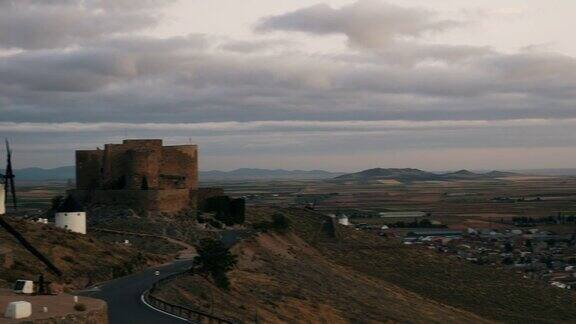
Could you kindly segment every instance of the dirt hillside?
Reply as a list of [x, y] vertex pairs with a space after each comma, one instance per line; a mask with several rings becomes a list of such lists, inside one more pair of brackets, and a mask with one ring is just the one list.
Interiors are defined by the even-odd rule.
[[364, 232], [336, 225], [336, 237], [326, 218], [314, 212], [296, 209], [251, 208], [248, 220], [254, 223], [270, 218], [273, 213], [281, 213], [290, 219], [292, 225], [289, 234], [266, 233], [245, 241], [235, 247], [233, 252], [239, 256], [238, 268], [231, 272], [232, 288], [227, 292], [217, 289], [208, 281], [198, 276], [183, 276], [171, 282], [161, 290], [161, 297], [182, 305], [214, 312], [235, 319], [248, 322], [257, 320], [273, 323], [377, 323], [386, 322], [419, 323], [479, 323], [491, 321], [513, 323], [567, 323], [576, 321], [576, 297], [574, 293], [551, 287], [536, 281], [525, 279], [513, 272], [471, 264], [440, 255], [427, 249], [411, 247]]
[[39, 260], [26, 250], [8, 233], [0, 227], [0, 245], [13, 251], [13, 265], [8, 268], [0, 268], [0, 287], [9, 287], [17, 279], [37, 280], [39, 274], [44, 274], [47, 280], [58, 281], [70, 289], [83, 288], [88, 285], [128, 274], [151, 265], [161, 263], [167, 260], [166, 256], [142, 252], [134, 247], [109, 241], [105, 242], [92, 235], [82, 235], [63, 230], [50, 225], [21, 220], [6, 218], [11, 224], [34, 246], [53, 262], [64, 274], [63, 278], [56, 279]]
[[233, 289], [226, 293], [213, 289], [207, 281], [197, 276], [190, 276], [179, 279], [163, 289], [160, 296], [187, 305], [198, 306], [210, 312], [210, 302], [214, 297], [214, 309], [230, 318], [247, 322], [253, 321], [257, 318], [266, 323], [378, 323], [386, 322], [437, 323], [460, 323], [465, 322], [486, 323], [490, 322], [476, 315], [425, 298], [397, 286], [342, 266], [329, 260], [295, 234], [282, 235], [267, 233], [246, 241], [235, 247], [234, 251], [239, 257], [238, 268], [230, 274]]

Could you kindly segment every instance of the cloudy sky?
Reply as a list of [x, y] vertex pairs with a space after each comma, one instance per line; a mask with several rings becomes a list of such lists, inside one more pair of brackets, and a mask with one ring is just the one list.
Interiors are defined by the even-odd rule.
[[202, 170], [247, 167], [353, 170], [375, 167], [417, 167], [432, 170], [576, 167], [576, 44], [569, 35], [576, 27], [573, 16], [576, 11], [576, 0], [359, 0], [355, 1], [261, 0], [0, 0], [0, 135], [12, 140], [16, 167], [73, 165], [74, 149], [88, 149], [125, 138], [163, 138], [169, 144], [194, 142], [200, 145]]

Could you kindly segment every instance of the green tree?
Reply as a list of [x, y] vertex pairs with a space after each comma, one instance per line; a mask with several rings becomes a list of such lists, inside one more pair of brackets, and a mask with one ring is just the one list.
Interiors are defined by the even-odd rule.
[[258, 222], [253, 224], [253, 228], [258, 231], [264, 232], [273, 231], [278, 233], [283, 234], [289, 231], [291, 224], [290, 219], [284, 215], [280, 213], [276, 213], [271, 216], [272, 221], [264, 221]]
[[59, 195], [52, 197], [51, 202], [51, 208], [52, 210], [56, 210], [60, 205], [64, 199], [64, 196], [60, 195]]
[[273, 230], [279, 233], [285, 233], [289, 230], [291, 223], [290, 225], [290, 220], [284, 215], [279, 213], [272, 215], [272, 226], [271, 226]]
[[237, 262], [237, 257], [232, 254], [229, 249], [225, 247], [221, 241], [212, 239], [202, 239], [197, 247], [198, 256], [195, 258], [195, 262], [198, 266], [197, 271], [206, 275], [210, 275], [216, 284], [220, 287], [225, 289], [229, 289], [229, 281], [227, 277], [227, 272], [233, 269]]
[[51, 205], [49, 209], [47, 210], [46, 215], [48, 219], [54, 219], [55, 215], [57, 209], [63, 201], [64, 200], [64, 196], [60, 195], [58, 195], [51, 198]]

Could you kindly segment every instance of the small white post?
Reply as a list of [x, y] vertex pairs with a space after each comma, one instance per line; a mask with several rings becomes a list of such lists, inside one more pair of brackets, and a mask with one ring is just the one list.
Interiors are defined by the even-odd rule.
[[46, 313], [48, 312], [48, 307], [47, 306], [43, 306], [42, 309], [43, 312]]
[[73, 296], [74, 302], [74, 303], [78, 303], [78, 296]]

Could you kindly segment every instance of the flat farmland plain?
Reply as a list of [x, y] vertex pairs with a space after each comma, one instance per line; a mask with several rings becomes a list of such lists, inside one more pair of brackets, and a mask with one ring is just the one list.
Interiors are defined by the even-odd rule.
[[381, 218], [377, 215], [381, 212], [421, 211], [430, 212], [433, 218], [449, 224], [460, 223], [467, 220], [499, 221], [503, 218], [522, 216], [533, 217], [544, 217], [556, 215], [560, 212], [567, 214], [576, 214], [576, 177], [546, 177], [517, 176], [513, 177], [484, 180], [435, 181], [418, 181], [407, 183], [402, 183], [391, 181], [347, 182], [321, 181], [265, 181], [237, 183], [222, 183], [217, 185], [223, 186], [230, 195], [248, 197], [248, 203], [254, 205], [278, 205], [303, 203], [303, 201], [314, 202], [317, 210], [328, 212], [342, 212], [357, 216]]
[[[440, 219], [448, 223], [459, 222], [464, 218], [491, 220], [520, 216], [535, 217], [544, 217], [554, 215], [561, 212], [569, 214], [576, 211], [576, 178], [515, 177], [492, 180], [430, 182], [417, 182], [406, 184], [388, 186], [381, 184], [348, 184], [338, 185], [340, 194], [321, 201], [318, 205], [318, 209], [335, 210], [357, 209], [376, 213], [394, 211], [423, 211], [430, 212], [435, 219]], [[328, 186], [321, 190], [334, 191], [335, 189]]]
[[[298, 204], [314, 203], [316, 210], [328, 212], [342, 212], [358, 216], [379, 218], [378, 213], [384, 212], [421, 211], [430, 212], [433, 218], [450, 224], [470, 220], [498, 221], [502, 218], [522, 216], [535, 217], [553, 216], [560, 212], [567, 214], [576, 214], [576, 177], [540, 177], [518, 176], [505, 178], [485, 180], [439, 181], [418, 181], [407, 183], [392, 181], [350, 182], [339, 182], [320, 180], [270, 180], [202, 183], [204, 187], [214, 186], [223, 187], [227, 194], [237, 197], [245, 197], [250, 205], [286, 206]], [[64, 194], [67, 185], [62, 183], [23, 184], [18, 187], [19, 204], [22, 210], [33, 214], [49, 208], [52, 197]]]
[[[16, 183], [17, 192], [18, 214], [20, 215], [41, 216], [46, 210], [50, 208], [52, 204], [52, 200], [55, 196], [64, 195], [66, 190], [68, 187], [66, 183], [62, 182], [26, 182], [22, 181]], [[10, 197], [7, 202], [8, 206], [12, 206], [12, 201]]]

